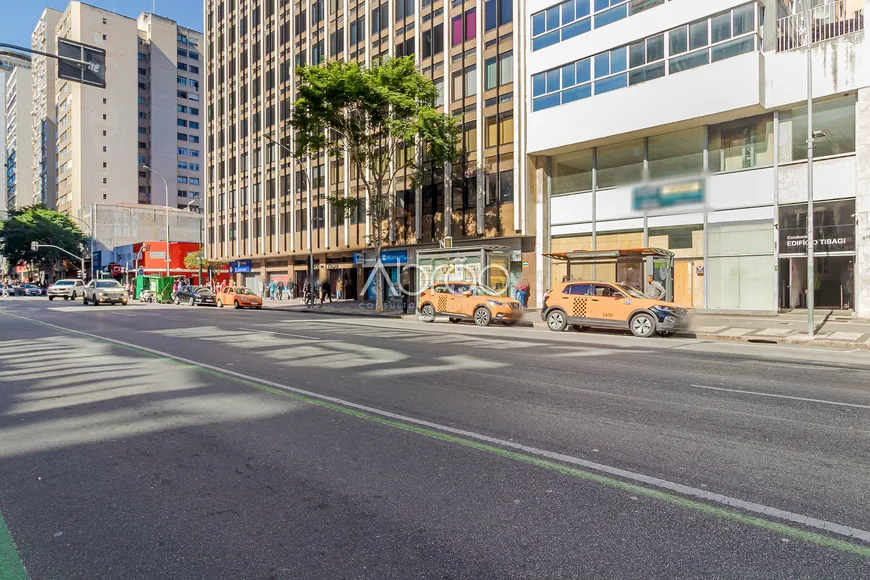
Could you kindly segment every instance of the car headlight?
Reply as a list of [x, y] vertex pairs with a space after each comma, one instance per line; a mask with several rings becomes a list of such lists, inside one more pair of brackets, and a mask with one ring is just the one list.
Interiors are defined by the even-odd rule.
[[487, 300], [488, 304], [492, 305], [493, 306], [507, 306], [507, 304], [501, 301], [495, 300]]

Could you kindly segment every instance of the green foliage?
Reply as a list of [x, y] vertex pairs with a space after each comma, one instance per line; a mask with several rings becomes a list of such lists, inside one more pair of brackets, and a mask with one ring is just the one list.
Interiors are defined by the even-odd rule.
[[[302, 81], [291, 122], [296, 132], [297, 156], [309, 155], [324, 150], [330, 154], [343, 157], [353, 166], [368, 194], [368, 213], [375, 225], [372, 242], [378, 251], [384, 239], [384, 224], [389, 218], [393, 209], [392, 194], [395, 176], [405, 171], [420, 181], [421, 158], [437, 167], [455, 160], [460, 129], [453, 117], [439, 112], [434, 106], [439, 89], [416, 69], [413, 57], [379, 59], [369, 69], [356, 62], [335, 61], [320, 65], [301, 67], [297, 72]], [[329, 199], [343, 215], [350, 215], [357, 211], [357, 200], [337, 197]], [[409, 147], [418, 147], [417, 154], [401, 155], [407, 160], [400, 165], [398, 152], [406, 152]]]
[[213, 265], [205, 256], [204, 250], [199, 250], [197, 251], [188, 253], [185, 257], [184, 260], [185, 267], [189, 269], [197, 269], [201, 267], [204, 271]]
[[71, 259], [66, 254], [52, 248], [41, 248], [35, 252], [31, 250], [31, 243], [49, 244], [58, 246], [77, 256], [82, 255], [82, 247], [87, 239], [72, 219], [65, 215], [49, 209], [42, 204], [9, 210], [7, 220], [0, 222], [0, 253], [7, 258], [10, 267], [26, 263], [43, 270], [51, 268], [65, 259]]

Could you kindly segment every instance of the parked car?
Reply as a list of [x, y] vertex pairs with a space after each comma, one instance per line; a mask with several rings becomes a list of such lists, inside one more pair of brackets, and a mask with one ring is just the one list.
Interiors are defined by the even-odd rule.
[[468, 319], [473, 320], [478, 326], [486, 326], [493, 321], [501, 322], [507, 325], [514, 325], [523, 315], [522, 305], [516, 300], [502, 295], [487, 286], [455, 282], [449, 283], [436, 283], [432, 288], [425, 291], [419, 298], [419, 311], [423, 322], [433, 322], [439, 314], [448, 316], [451, 322], [458, 322]]
[[612, 283], [583, 281], [579, 282], [563, 282], [555, 285], [553, 289], [545, 293], [541, 315], [550, 330], [562, 331], [570, 324], [576, 329], [580, 330], [585, 328], [628, 329], [637, 337], [649, 337], [656, 333], [667, 335], [688, 324], [687, 310], [673, 303], [648, 297], [634, 288]]
[[83, 295], [85, 283], [80, 279], [64, 279], [56, 282], [47, 288], [47, 294], [50, 301], [57, 297], [61, 297], [65, 300], [73, 299], [74, 300], [79, 296]]
[[215, 306], [217, 298], [215, 293], [211, 289], [206, 286], [200, 286], [196, 287], [191, 285], [181, 286], [174, 294], [173, 299], [174, 304], [178, 304], [185, 303], [191, 306], [204, 305], [208, 305]]
[[93, 280], [84, 287], [83, 302], [86, 306], [89, 302], [94, 306], [105, 303], [114, 304], [120, 303], [126, 307], [128, 300], [128, 292], [120, 283], [115, 280]]
[[22, 284], [17, 286], [15, 290], [15, 295], [20, 296], [40, 296], [42, 293], [42, 288], [34, 284]]
[[221, 292], [217, 294], [217, 306], [220, 308], [231, 305], [236, 309], [243, 308], [251, 308], [262, 309], [262, 299], [249, 289], [245, 287], [235, 287], [231, 286], [226, 288]]

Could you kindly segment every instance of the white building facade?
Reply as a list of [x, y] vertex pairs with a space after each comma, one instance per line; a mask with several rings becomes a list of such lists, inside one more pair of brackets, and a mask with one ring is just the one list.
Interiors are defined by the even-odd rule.
[[[870, 43], [864, 34], [864, 0], [813, 1], [809, 28], [803, 14], [793, 15], [794, 7], [774, 0], [628, 0], [529, 0], [525, 34], [529, 35], [527, 123], [528, 150], [537, 207], [538, 289], [546, 288], [564, 276], [591, 276], [590, 271], [568, 271], [563, 263], [543, 257], [548, 253], [652, 247], [669, 250], [677, 256], [672, 273], [659, 269], [651, 259], [644, 274], [669, 277], [675, 301], [687, 307], [722, 312], [769, 312], [806, 307], [807, 139], [807, 31], [812, 30], [814, 166], [815, 305], [870, 315]], [[635, 204], [640, 184], [649, 184], [647, 191], [667, 192], [691, 187], [693, 204], [642, 212]], [[596, 277], [620, 281], [625, 273], [616, 264], [597, 267]]]
[[12, 208], [30, 205], [32, 201], [32, 175], [31, 162], [32, 154], [30, 133], [32, 108], [31, 87], [31, 72], [28, 66], [16, 66], [6, 80], [5, 117], [5, 151], [4, 158], [6, 173], [6, 208]]
[[[56, 124], [56, 88], [57, 66], [54, 59], [35, 53], [32, 57], [32, 70], [31, 85], [33, 104], [31, 128], [32, 172], [32, 203], [42, 203], [51, 208], [56, 207]], [[56, 27], [63, 13], [47, 7], [43, 12], [31, 36], [31, 48], [51, 54], [56, 53]]]

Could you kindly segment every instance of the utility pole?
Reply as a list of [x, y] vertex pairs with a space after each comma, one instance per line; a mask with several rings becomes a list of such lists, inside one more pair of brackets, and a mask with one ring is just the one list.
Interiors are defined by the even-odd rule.
[[812, 76], [812, 38], [813, 30], [811, 5], [809, 0], [805, 0], [805, 21], [807, 40], [807, 121], [808, 125], [807, 154], [807, 193], [808, 197], [807, 204], [807, 287], [808, 337], [813, 338], [815, 333], [814, 316], [815, 288], [814, 242], [813, 158], [814, 154], [813, 109]]
[[143, 164], [143, 167], [152, 173], [157, 175], [162, 181], [164, 185], [166, 198], [165, 215], [166, 243], [166, 253], [165, 257], [166, 265], [166, 276], [170, 277], [170, 235], [169, 212], [169, 202], [168, 185], [164, 177], [158, 172], [153, 169], [149, 166]]

